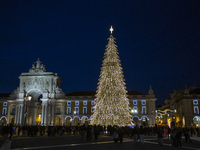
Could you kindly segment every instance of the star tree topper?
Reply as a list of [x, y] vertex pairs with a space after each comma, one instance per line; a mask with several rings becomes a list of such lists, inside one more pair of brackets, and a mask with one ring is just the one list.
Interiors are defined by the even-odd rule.
[[110, 29], [111, 35], [114, 30], [112, 26], [111, 27]]

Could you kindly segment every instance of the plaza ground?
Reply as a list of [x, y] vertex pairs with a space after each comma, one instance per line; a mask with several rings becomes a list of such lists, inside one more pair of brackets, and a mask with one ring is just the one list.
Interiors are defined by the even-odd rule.
[[[46, 150], [62, 150], [66, 149], [73, 150], [105, 150], [112, 150], [110, 149], [119, 150], [125, 149], [128, 150], [136, 149], [149, 150], [166, 150], [171, 149], [169, 150], [174, 150], [181, 149], [176, 147], [171, 146], [171, 141], [166, 138], [164, 138], [164, 145], [162, 146], [158, 145], [157, 138], [156, 136], [145, 136], [145, 143], [143, 144], [137, 143], [139, 144], [134, 144], [133, 139], [131, 138], [124, 138], [124, 142], [122, 144], [113, 142], [112, 137], [103, 135], [99, 136], [99, 139], [95, 141], [96, 140], [86, 141], [87, 140], [81, 141], [80, 136], [81, 135], [66, 135], [60, 136], [56, 135], [55, 137], [49, 136], [51, 137], [45, 136], [39, 137], [41, 136], [31, 137], [14, 136], [11, 141], [8, 140], [4, 143], [8, 144], [2, 147], [1, 150], [7, 150], [10, 148], [14, 150]], [[185, 143], [183, 138], [182, 145], [182, 150], [200, 150], [200, 137], [192, 137], [192, 143]]]

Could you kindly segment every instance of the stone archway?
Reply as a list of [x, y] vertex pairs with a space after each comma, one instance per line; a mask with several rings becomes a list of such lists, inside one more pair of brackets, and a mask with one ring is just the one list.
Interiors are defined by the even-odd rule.
[[5, 118], [1, 118], [0, 123], [0, 125], [6, 125], [7, 123], [7, 119]]
[[80, 121], [79, 117], [74, 117], [73, 122], [73, 126], [78, 126], [79, 124], [79, 119]]
[[141, 124], [144, 126], [148, 126], [148, 118], [144, 117], [142, 117], [141, 120]]
[[[22, 73], [19, 78], [20, 80], [20, 84], [19, 88], [15, 91], [13, 95], [10, 95], [18, 102], [16, 108], [17, 108], [16, 113], [17, 114], [15, 123], [19, 125], [30, 124], [28, 125], [35, 124], [50, 125], [55, 125], [55, 111], [54, 113], [55, 105], [55, 100], [60, 99], [64, 99], [65, 95], [63, 91], [61, 90], [60, 85], [61, 81], [59, 76], [55, 73], [51, 72], [46, 72], [46, 67], [42, 64], [40, 60], [38, 59], [32, 66], [32, 68], [30, 68], [28, 73]], [[27, 97], [31, 97], [31, 101], [27, 101]], [[10, 113], [9, 111], [8, 114]]]
[[70, 117], [68, 117], [64, 120], [66, 120], [65, 123], [66, 126], [70, 126], [72, 122], [72, 118]]
[[133, 117], [133, 118], [132, 122], [134, 126], [139, 125], [140, 121], [139, 121], [138, 117]]
[[88, 125], [88, 118], [85, 116], [84, 115], [81, 119], [81, 125], [86, 124], [84, 125]]
[[41, 119], [42, 109], [41, 111], [42, 107], [41, 106], [42, 102], [41, 100], [43, 96], [42, 97], [42, 92], [38, 90], [33, 89], [33, 90], [28, 91], [28, 96], [32, 97], [31, 98], [31, 100], [27, 101], [25, 101], [25, 110], [24, 108], [25, 113], [24, 117], [25, 123], [30, 125], [41, 124]]
[[195, 127], [200, 127], [200, 117], [199, 116], [195, 116], [193, 119], [193, 123]]

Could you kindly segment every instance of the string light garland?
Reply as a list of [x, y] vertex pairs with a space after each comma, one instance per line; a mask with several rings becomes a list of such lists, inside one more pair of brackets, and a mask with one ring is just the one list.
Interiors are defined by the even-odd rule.
[[131, 118], [129, 105], [129, 101], [127, 97], [127, 93], [126, 86], [121, 65], [121, 63], [120, 59], [118, 55], [117, 45], [115, 43], [115, 39], [112, 34], [114, 30], [111, 25], [110, 30], [111, 34], [108, 40], [108, 44], [107, 44], [105, 52], [99, 80], [95, 102], [94, 111], [92, 117], [91, 115], [91, 120], [90, 124], [95, 125], [99, 125], [106, 126], [107, 128], [108, 125], [115, 126], [129, 126], [131, 123]]

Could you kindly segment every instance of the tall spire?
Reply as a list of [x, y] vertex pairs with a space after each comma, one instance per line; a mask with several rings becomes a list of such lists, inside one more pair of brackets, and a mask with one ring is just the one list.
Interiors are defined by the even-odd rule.
[[148, 95], [154, 96], [154, 91], [152, 90], [152, 86], [150, 84], [150, 88], [148, 93], [150, 94]]

